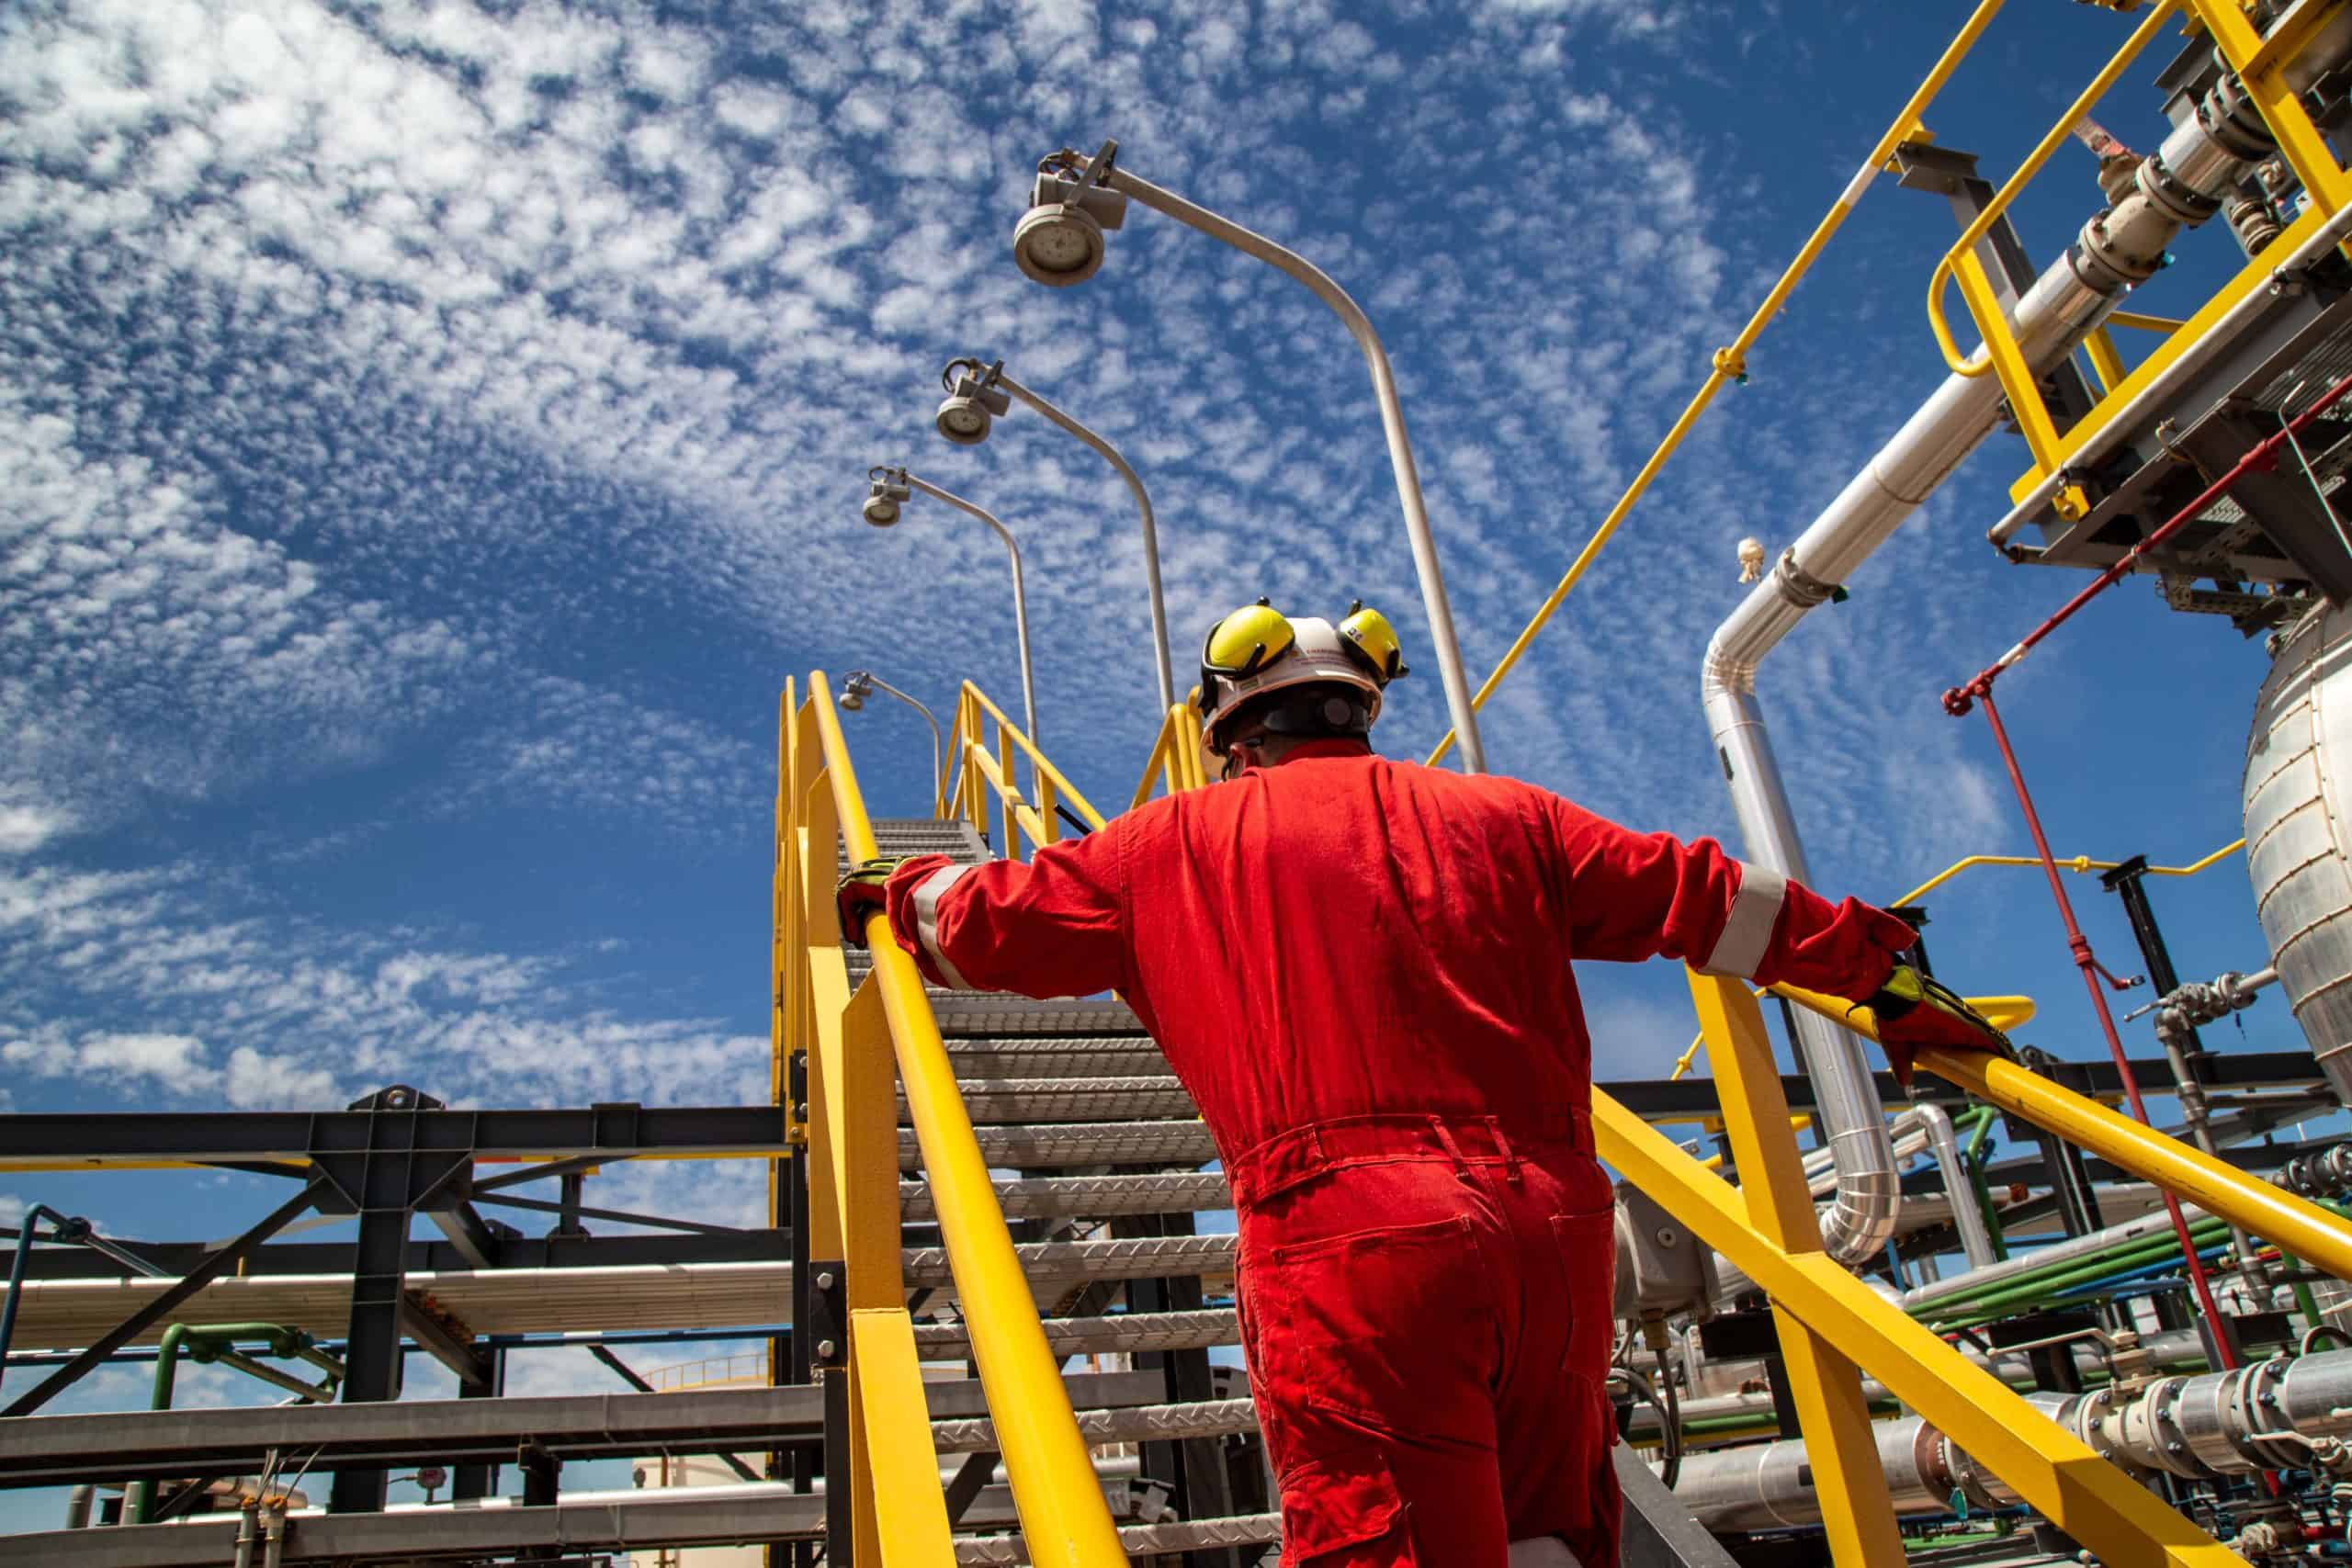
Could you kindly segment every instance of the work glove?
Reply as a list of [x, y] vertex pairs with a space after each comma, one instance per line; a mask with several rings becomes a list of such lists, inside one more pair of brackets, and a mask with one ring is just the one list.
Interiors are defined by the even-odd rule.
[[1868, 1007], [1876, 1019], [1878, 1037], [1899, 1083], [1909, 1089], [1915, 1053], [1921, 1046], [1939, 1046], [1996, 1055], [2013, 1061], [2017, 1056], [2006, 1035], [1954, 992], [1909, 964], [1897, 964], [1880, 989], [1858, 1005]]
[[876, 857], [857, 864], [838, 883], [837, 908], [843, 942], [861, 950], [866, 946], [865, 921], [870, 913], [887, 908], [887, 885], [897, 869], [911, 857]]

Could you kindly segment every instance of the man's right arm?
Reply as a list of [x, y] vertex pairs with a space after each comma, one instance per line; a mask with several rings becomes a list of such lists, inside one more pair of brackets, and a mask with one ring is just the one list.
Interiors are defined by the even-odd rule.
[[1905, 921], [1853, 898], [1836, 905], [1777, 873], [1734, 859], [1710, 838], [1686, 844], [1665, 833], [1634, 833], [1555, 795], [1548, 800], [1554, 831], [1566, 872], [1571, 957], [1630, 962], [1658, 956], [1683, 960], [1702, 970], [1766, 984], [1782, 982], [1858, 1001], [1877, 992], [1917, 936]]

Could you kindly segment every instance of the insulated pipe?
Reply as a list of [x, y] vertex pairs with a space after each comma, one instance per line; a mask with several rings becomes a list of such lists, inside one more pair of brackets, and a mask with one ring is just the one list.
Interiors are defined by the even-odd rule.
[[911, 488], [962, 511], [984, 523], [996, 534], [1008, 551], [1013, 589], [1017, 637], [1021, 658], [1023, 700], [1028, 737], [1033, 745], [1040, 746], [1021, 552], [1013, 536], [993, 514], [969, 502], [901, 469], [899, 474]]
[[1940, 1170], [1961, 1247], [1972, 1269], [1980, 1269], [1998, 1261], [1998, 1255], [1984, 1213], [1978, 1204], [1948, 1114], [1938, 1105], [1924, 1103], [1915, 1106], [1911, 1112], [1924, 1129]]
[[[2138, 1393], [2118, 1400], [2108, 1388], [2079, 1395], [2044, 1393], [2028, 1397], [2106, 1460], [2137, 1477], [2165, 1474], [2197, 1482], [2309, 1465], [2313, 1446], [2352, 1437], [2352, 1351], [2336, 1351], [2296, 1359], [2278, 1358], [2227, 1371], [2157, 1379]], [[1684, 1456], [1674, 1494], [1700, 1524], [1716, 1529], [1799, 1527], [1821, 1522], [1821, 1513], [1803, 1439]], [[1898, 1512], [1946, 1512], [1955, 1491], [1984, 1508], [2014, 1505], [2018, 1497], [1920, 1416], [1877, 1424], [1874, 1430], [1879, 1457]]]
[[[1951, 374], [1781, 556], [1777, 566], [1717, 629], [1702, 659], [1702, 698], [1750, 860], [1804, 883], [1811, 880], [1789, 795], [1772, 753], [1756, 692], [1758, 663], [1810, 610], [1824, 602], [1996, 427], [2004, 393], [1981, 345], [1964, 371]], [[2120, 202], [2085, 224], [2075, 243], [2027, 289], [2015, 307], [2012, 329], [2024, 360], [2039, 370], [2072, 351], [2129, 288], [2155, 272], [2174, 234], [2208, 218], [2268, 148], [2257, 116], [2248, 130], [2235, 101], [2216, 87], [2217, 110], [2185, 120], [2146, 162]], [[1880, 1252], [1892, 1235], [1900, 1192], [1891, 1139], [1860, 1038], [1824, 1019], [1800, 1010], [1795, 1021], [1798, 1047], [1817, 1095], [1816, 1115], [1840, 1177], [1837, 1197], [1822, 1221], [1825, 1247], [1849, 1266]]]
[[[2006, 1261], [1973, 1269], [1968, 1274], [1905, 1292], [1898, 1303], [1916, 1315], [1940, 1303], [1981, 1296], [2000, 1284], [2071, 1261], [2086, 1260], [2132, 1244], [2172, 1237], [2169, 1217], [2160, 1210], [2089, 1234], [2024, 1252]], [[2185, 1205], [2184, 1213], [2193, 1224], [2211, 1216], [2194, 1205]]]

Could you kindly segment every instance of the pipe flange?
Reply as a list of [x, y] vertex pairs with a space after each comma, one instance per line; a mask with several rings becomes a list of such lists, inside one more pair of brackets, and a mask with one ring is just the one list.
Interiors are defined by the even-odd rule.
[[1949, 1437], [1942, 1438], [1942, 1469], [1950, 1477], [1953, 1486], [1971, 1506], [1990, 1512], [1997, 1511], [2011, 1506], [2014, 1498], [1999, 1489], [1999, 1481]]
[[2259, 112], [2234, 72], [2225, 72], [2197, 103], [2198, 125], [2220, 146], [2242, 162], [2256, 162], [2273, 152], [2277, 145]]
[[1783, 596], [1801, 609], [1810, 610], [1838, 596], [1842, 591], [1840, 585], [1824, 581], [1804, 571], [1796, 562], [1794, 550], [1792, 546], [1784, 549], [1773, 570], [1773, 581]]
[[2210, 1472], [2194, 1453], [2191, 1441], [2184, 1425], [2191, 1379], [2179, 1377], [2159, 1380], [2126, 1416], [2127, 1431], [2136, 1426], [2138, 1441], [2133, 1444], [2144, 1464], [2187, 1479], [2205, 1479]]
[[2148, 1469], [2120, 1438], [2113, 1427], [2121, 1416], [2111, 1410], [2113, 1396], [2111, 1389], [2105, 1388], [2079, 1396], [2072, 1405], [2052, 1417], [2072, 1431], [2101, 1459], [2128, 1471], [2144, 1473]]
[[2238, 1403], [2244, 1433], [2240, 1450], [2263, 1469], [2300, 1469], [2310, 1462], [2311, 1450], [2302, 1441], [2266, 1440], [2262, 1435], [2291, 1429], [2285, 1405], [2285, 1377], [2292, 1359], [2284, 1356], [2275, 1356], [2251, 1368], [2239, 1387]]
[[2222, 206], [2222, 197], [2199, 191], [2177, 178], [2165, 163], [2160, 152], [2144, 158], [2134, 177], [2133, 187], [2164, 213], [2184, 226], [2195, 227], [2211, 217]]
[[[2145, 223], [2134, 223], [2129, 212], [2120, 218], [2117, 209], [2098, 212], [2085, 223], [2076, 239], [2083, 259], [2106, 277], [2086, 276], [2080, 263], [2075, 268], [2077, 278], [2106, 295], [2143, 282], [2160, 269], [2165, 258], [2165, 243], [2172, 231], [2169, 219], [2160, 233]], [[2156, 204], [2150, 200], [2136, 209], [2141, 215]], [[2134, 248], [2153, 241], [2153, 248]], [[2133, 204], [2133, 197], [2127, 197], [2127, 207]]]

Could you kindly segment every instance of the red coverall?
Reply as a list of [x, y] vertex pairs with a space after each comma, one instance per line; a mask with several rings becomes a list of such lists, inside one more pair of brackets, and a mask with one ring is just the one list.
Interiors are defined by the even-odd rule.
[[1914, 933], [1903, 921], [1850, 900], [1839, 906], [1726, 856], [1714, 842], [1629, 832], [1533, 785], [1378, 759], [1355, 741], [1329, 739], [1221, 786], [1159, 799], [1033, 858], [964, 868], [927, 856], [899, 868], [886, 890], [893, 931], [934, 983], [1046, 997], [1119, 991], [1160, 1044], [1221, 1150], [1238, 1215], [1243, 1337], [1283, 1504], [1285, 1562], [1325, 1568], [1419, 1563], [1500, 1568], [1510, 1541], [1557, 1534], [1588, 1568], [1615, 1568], [1620, 1508], [1604, 1382], [1612, 1344], [1613, 1195], [1591, 1142], [1589, 1043], [1569, 959], [1685, 958], [1711, 970], [1860, 998], [1876, 990]]

